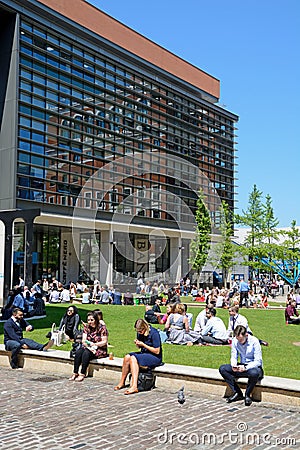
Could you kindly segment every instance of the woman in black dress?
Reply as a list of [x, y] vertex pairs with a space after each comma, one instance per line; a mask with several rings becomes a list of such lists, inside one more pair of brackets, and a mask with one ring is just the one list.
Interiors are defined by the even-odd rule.
[[160, 336], [158, 331], [142, 319], [138, 319], [135, 324], [135, 328], [137, 332], [137, 337], [134, 341], [136, 345], [141, 351], [139, 352], [132, 352], [124, 357], [122, 369], [122, 375], [119, 384], [113, 388], [117, 391], [124, 388], [125, 388], [125, 382], [128, 374], [131, 373], [132, 376], [131, 381], [131, 385], [129, 389], [125, 391], [125, 395], [133, 394], [138, 392], [137, 383], [138, 383], [139, 367], [142, 366], [152, 369], [162, 364], [162, 349]]

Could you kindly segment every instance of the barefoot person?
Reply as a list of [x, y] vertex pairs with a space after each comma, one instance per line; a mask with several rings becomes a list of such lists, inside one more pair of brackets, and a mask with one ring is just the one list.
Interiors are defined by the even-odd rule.
[[124, 392], [125, 396], [139, 392], [137, 387], [139, 371], [140, 366], [146, 367], [152, 369], [158, 366], [162, 363], [162, 350], [160, 336], [158, 331], [147, 323], [144, 319], [138, 319], [135, 324], [135, 328], [137, 332], [137, 337], [134, 341], [136, 345], [141, 351], [139, 352], [132, 352], [124, 357], [122, 369], [122, 375], [119, 384], [113, 388], [117, 391], [124, 388], [127, 376], [130, 372], [132, 376], [130, 388]]
[[4, 342], [6, 351], [11, 351], [11, 360], [10, 364], [12, 369], [18, 369], [18, 355], [21, 349], [29, 349], [41, 351], [47, 351], [53, 344], [53, 340], [51, 340], [46, 344], [41, 344], [31, 339], [23, 338], [23, 331], [29, 332], [33, 330], [33, 326], [23, 318], [24, 312], [19, 308], [14, 308], [12, 312], [12, 317], [5, 322], [4, 327]]

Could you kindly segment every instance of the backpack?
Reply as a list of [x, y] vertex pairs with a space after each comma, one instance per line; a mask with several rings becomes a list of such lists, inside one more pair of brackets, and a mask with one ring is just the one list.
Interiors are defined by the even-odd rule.
[[139, 392], [149, 391], [155, 388], [156, 377], [151, 370], [146, 372], [140, 372], [138, 376], [138, 383], [137, 387]]

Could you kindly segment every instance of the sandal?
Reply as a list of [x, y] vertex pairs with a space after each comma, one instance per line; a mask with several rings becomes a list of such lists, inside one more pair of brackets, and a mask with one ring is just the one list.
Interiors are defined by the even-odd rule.
[[130, 389], [126, 390], [124, 393], [124, 395], [131, 395], [139, 392], [137, 388], [132, 390]]
[[126, 387], [124, 386], [126, 385], [116, 385], [118, 386], [114, 386], [114, 391], [118, 391]]
[[83, 374], [79, 375], [78, 374], [78, 378], [77, 376], [75, 380], [77, 382], [82, 382], [84, 380], [85, 376], [86, 375], [81, 375]]
[[75, 379], [80, 375], [76, 374], [73, 374], [69, 379], [69, 381], [75, 381]]

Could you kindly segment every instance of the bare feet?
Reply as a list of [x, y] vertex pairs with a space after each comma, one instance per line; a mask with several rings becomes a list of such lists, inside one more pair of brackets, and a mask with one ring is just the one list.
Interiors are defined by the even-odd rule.
[[122, 389], [125, 388], [125, 385], [116, 385], [118, 386], [114, 386], [114, 391], [117, 391]]
[[139, 392], [137, 388], [134, 389], [132, 388], [129, 389], [124, 392], [124, 395], [131, 395]]

